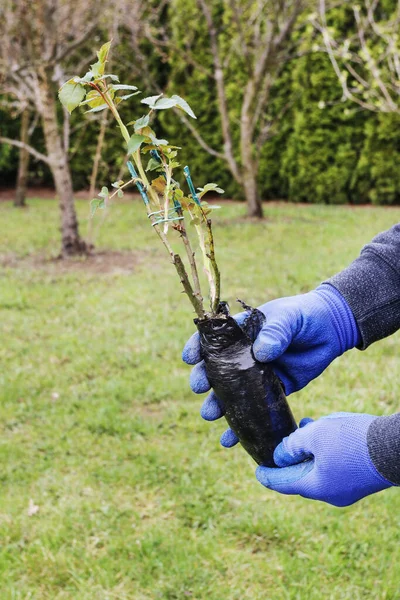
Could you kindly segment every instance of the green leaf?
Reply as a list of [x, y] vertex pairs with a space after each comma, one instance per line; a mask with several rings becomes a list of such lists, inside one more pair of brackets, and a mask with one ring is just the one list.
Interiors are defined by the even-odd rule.
[[88, 71], [83, 78], [75, 77], [73, 78], [76, 83], [86, 83], [90, 82], [93, 78], [93, 73], [92, 71]]
[[160, 163], [155, 159], [154, 158], [150, 158], [146, 170], [146, 172], [150, 171], [154, 171], [161, 167]]
[[99, 61], [90, 66], [93, 74], [94, 79], [100, 78], [104, 73], [105, 68], [105, 64], [104, 64]]
[[151, 127], [147, 126], [145, 127], [144, 127], [139, 131], [141, 131], [140, 135], [142, 135], [148, 138], [151, 138], [151, 136], [155, 136], [155, 133]]
[[166, 146], [168, 145], [168, 141], [164, 139], [158, 139], [153, 135], [151, 135], [149, 136], [152, 142], [155, 146]]
[[104, 79], [109, 78], [113, 81], [115, 81], [119, 82], [119, 77], [117, 75], [113, 74], [106, 74], [101, 78]]
[[134, 126], [135, 132], [145, 127], [149, 124], [149, 119], [150, 121], [149, 115], [144, 115], [144, 116], [134, 122]]
[[100, 193], [97, 195], [102, 198], [107, 198], [109, 195], [109, 191], [107, 187], [105, 186], [103, 186]]
[[196, 217], [190, 220], [190, 225], [194, 226], [195, 225], [200, 225], [201, 223], [201, 221], [199, 217]]
[[175, 100], [171, 98], [160, 98], [154, 105], [152, 108], [156, 110], [163, 110], [168, 109], [173, 107], [177, 104]]
[[157, 100], [161, 98], [164, 95], [162, 94], [158, 94], [160, 95], [148, 97], [141, 100], [141, 103], [149, 105], [152, 108], [154, 108], [154, 106]]
[[119, 189], [117, 193], [118, 198], [122, 198], [124, 195], [124, 191], [121, 189]]
[[100, 49], [97, 53], [98, 59], [100, 63], [105, 63], [107, 60], [109, 52], [111, 45], [112, 41], [108, 41], [108, 42], [102, 45]]
[[180, 200], [184, 197], [184, 192], [179, 188], [178, 188], [174, 190], [175, 199]]
[[[119, 78], [117, 75], [113, 74], [104, 74], [104, 75], [96, 77], [96, 80], [104, 80], [108, 78], [109, 78], [113, 81], [119, 82]], [[102, 64], [100, 63], [96, 63], [96, 65], [98, 64]], [[104, 69], [103, 70], [104, 72]]]
[[133, 90], [135, 91], [139, 89], [136, 86], [119, 84], [118, 85], [114, 85], [112, 86], [115, 91], [122, 90]]
[[120, 180], [116, 181], [111, 184], [112, 186], [113, 187], [118, 189], [119, 188], [124, 184], [124, 181], [123, 180]]
[[224, 193], [224, 190], [214, 183], [209, 183], [204, 186], [204, 188], [198, 188], [199, 192], [199, 197], [201, 198], [208, 192], [213, 191], [217, 193], [222, 194]]
[[190, 116], [195, 119], [197, 119], [197, 118], [195, 114], [189, 105], [184, 99], [177, 95], [173, 95], [170, 100], [174, 100], [176, 106], [185, 112]]
[[102, 104], [84, 112], [88, 113], [92, 113], [99, 112], [109, 107], [108, 106], [107, 104]]
[[195, 114], [187, 102], [178, 95], [173, 95], [171, 98], [165, 97], [164, 98], [162, 93], [161, 95], [149, 97], [142, 100], [142, 103], [147, 104], [154, 110], [163, 110], [175, 107], [179, 108], [185, 112], [193, 118], [196, 118]]
[[133, 96], [137, 95], [141, 93], [139, 90], [138, 92], [136, 92], [129, 94], [117, 97], [116, 99], [120, 101], [126, 100]]
[[90, 205], [90, 216], [93, 217], [97, 210], [98, 209], [104, 209], [105, 205], [104, 199], [103, 199], [96, 198], [91, 200]]
[[141, 145], [145, 140], [145, 136], [135, 134], [133, 135], [132, 135], [128, 143], [128, 151], [129, 153], [133, 153], [139, 149]]
[[80, 84], [71, 79], [64, 84], [60, 89], [58, 93], [59, 99], [61, 103], [65, 106], [70, 114], [80, 103], [86, 95], [86, 91], [84, 87]]
[[100, 105], [104, 104], [104, 100], [97, 90], [90, 90], [86, 95], [86, 99], [79, 104], [82, 106], [86, 104], [90, 104], [88, 105], [93, 108], [96, 106], [100, 106]]

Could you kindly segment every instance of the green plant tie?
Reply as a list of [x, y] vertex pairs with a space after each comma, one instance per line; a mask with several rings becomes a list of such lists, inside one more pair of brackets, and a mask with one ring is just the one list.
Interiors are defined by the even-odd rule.
[[192, 197], [195, 203], [199, 206], [201, 206], [201, 204], [196, 192], [191, 178], [190, 171], [188, 166], [185, 166], [183, 170], [185, 178], [186, 178]]
[[132, 178], [136, 180], [135, 183], [137, 187], [146, 206], [150, 206], [149, 198], [148, 197], [145, 189], [143, 185], [140, 181], [138, 181], [139, 178], [137, 173], [132, 162], [130, 160], [126, 163], [129, 171]]

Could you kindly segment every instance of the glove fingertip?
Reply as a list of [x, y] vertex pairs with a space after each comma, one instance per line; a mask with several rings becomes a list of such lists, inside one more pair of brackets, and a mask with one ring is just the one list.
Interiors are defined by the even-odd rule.
[[314, 460], [309, 460], [304, 462], [283, 468], [258, 467], [256, 471], [256, 476], [259, 482], [264, 486], [284, 494], [302, 494], [304, 491], [302, 481], [314, 468]]
[[302, 419], [301, 420], [299, 423], [299, 427], [302, 428], [306, 426], [308, 424], [314, 422], [314, 419], [313, 419], [309, 417], [306, 417]]
[[227, 429], [222, 435], [220, 439], [220, 442], [222, 446], [226, 448], [230, 448], [236, 445], [239, 441], [239, 440], [235, 433], [230, 429]]
[[205, 393], [210, 390], [210, 384], [207, 378], [206, 372], [205, 370], [204, 363], [198, 363], [192, 370], [190, 376], [190, 386], [193, 392], [199, 394]]
[[271, 469], [267, 467], [259, 466], [258, 466], [255, 472], [256, 477], [259, 482], [260, 483], [265, 487], [269, 487], [270, 483], [269, 477], [268, 476]]
[[218, 419], [223, 416], [223, 411], [221, 407], [218, 399], [213, 392], [206, 398], [203, 404], [200, 411], [201, 416], [204, 420], [209, 421], [213, 421]]
[[273, 456], [273, 459], [275, 463], [278, 467], [286, 467], [294, 463], [293, 458], [286, 450], [285, 451], [284, 444], [281, 442], [275, 449]]
[[185, 363], [190, 365], [194, 365], [200, 362], [202, 358], [201, 357], [200, 338], [198, 332], [195, 332], [187, 342], [184, 347], [182, 353], [182, 359]]

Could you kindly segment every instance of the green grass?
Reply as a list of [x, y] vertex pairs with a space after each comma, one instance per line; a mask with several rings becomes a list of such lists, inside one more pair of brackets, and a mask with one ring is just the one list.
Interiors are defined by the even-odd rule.
[[[190, 307], [182, 293], [172, 268], [152, 232], [139, 203], [116, 205], [100, 232], [97, 247], [133, 252], [134, 273], [62, 269], [56, 263], [42, 264], [29, 255], [57, 255], [59, 245], [58, 212], [55, 202], [32, 200], [27, 211], [18, 211], [8, 204], [0, 204], [0, 255], [22, 259], [0, 269], [0, 461], [0, 600], [16, 599], [243, 600], [392, 600], [400, 598], [400, 493], [395, 488], [343, 509], [267, 491], [254, 480], [254, 463], [239, 447], [228, 452], [218, 445], [223, 422], [206, 423], [198, 416], [201, 401], [188, 387], [189, 368], [180, 361], [181, 347], [194, 329]], [[243, 206], [229, 204], [215, 218], [217, 250], [223, 277], [223, 296], [233, 305], [237, 296], [254, 305], [279, 296], [305, 292], [349, 263], [373, 235], [400, 220], [400, 209], [267, 205], [264, 223], [243, 222]], [[355, 350], [340, 358], [323, 375], [289, 400], [296, 416], [316, 417], [340, 410], [389, 414], [399, 410], [399, 334], [361, 352]], [[87, 204], [79, 202], [83, 232], [86, 228]], [[41, 508], [37, 514], [28, 516], [29, 499]]]

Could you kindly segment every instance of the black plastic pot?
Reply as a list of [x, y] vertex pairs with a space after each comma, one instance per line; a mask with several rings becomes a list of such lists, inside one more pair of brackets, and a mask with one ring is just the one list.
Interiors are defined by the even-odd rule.
[[252, 351], [252, 341], [265, 318], [261, 312], [252, 308], [249, 316], [241, 327], [228, 315], [201, 321], [195, 320], [200, 335], [201, 347], [208, 378], [215, 393], [224, 406], [226, 420], [239, 439], [241, 444], [257, 463], [265, 466], [274, 467], [273, 454], [275, 448], [282, 440], [296, 429], [296, 423], [286, 398], [282, 385], [269, 364], [257, 362]]

